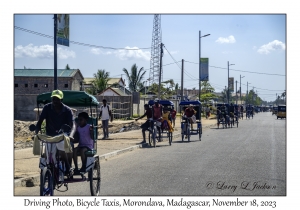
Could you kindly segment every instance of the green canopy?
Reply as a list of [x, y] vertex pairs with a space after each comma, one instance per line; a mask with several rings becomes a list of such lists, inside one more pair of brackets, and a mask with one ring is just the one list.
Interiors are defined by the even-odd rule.
[[[67, 105], [67, 106], [71, 106], [73, 107], [75, 106], [80, 107], [93, 106], [97, 106], [100, 104], [99, 103], [95, 97], [83, 91], [77, 91], [63, 90], [64, 97], [63, 98], [63, 103]], [[43, 93], [37, 96], [37, 103], [40, 104], [46, 104], [51, 102], [51, 93], [53, 92], [46, 92], [48, 93]]]

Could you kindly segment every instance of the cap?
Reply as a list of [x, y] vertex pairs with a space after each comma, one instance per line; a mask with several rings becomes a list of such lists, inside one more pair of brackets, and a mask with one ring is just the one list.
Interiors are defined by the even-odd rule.
[[51, 97], [56, 97], [60, 99], [63, 99], [63, 92], [60, 90], [56, 90], [52, 91]]

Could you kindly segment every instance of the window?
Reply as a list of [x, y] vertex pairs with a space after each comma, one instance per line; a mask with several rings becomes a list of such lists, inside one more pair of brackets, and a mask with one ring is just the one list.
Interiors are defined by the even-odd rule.
[[38, 84], [34, 84], [34, 87], [38, 87]]
[[67, 88], [68, 88], [68, 84], [65, 84], [64, 87]]
[[48, 84], [44, 84], [44, 87], [47, 88], [48, 88]]
[[15, 83], [15, 87], [18, 87], [18, 85], [19, 84]]
[[28, 86], [28, 84], [25, 84], [26, 89]]

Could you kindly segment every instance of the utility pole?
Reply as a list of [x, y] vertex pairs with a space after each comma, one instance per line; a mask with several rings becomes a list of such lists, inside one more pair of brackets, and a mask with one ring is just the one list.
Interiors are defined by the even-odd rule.
[[228, 105], [229, 103], [229, 60], [228, 62], [228, 86], [227, 97]]
[[237, 97], [238, 99], [237, 92], [237, 79], [236, 82], [236, 105], [237, 103]]
[[252, 98], [252, 106], [254, 103], [254, 88], [256, 87], [253, 87], [252, 91], [253, 89]]
[[181, 76], [181, 101], [183, 101], [183, 93], [184, 95], [183, 91], [183, 87], [184, 73], [184, 59], [182, 59], [182, 63]]
[[248, 104], [249, 103], [248, 94], [248, 84], [250, 84], [252, 83], [248, 83], [248, 80], [247, 83], [247, 92], [246, 103]]
[[162, 63], [163, 49], [163, 43], [161, 43], [160, 46], [160, 66], [159, 75], [159, 79], [158, 94], [158, 98], [160, 101], [160, 96], [161, 82], [161, 75], [162, 77], [161, 73], [162, 67]]
[[[199, 100], [201, 103], [201, 31], [199, 31]], [[200, 122], [201, 120], [201, 112], [200, 114]]]
[[241, 78], [245, 78], [243, 77], [245, 76], [242, 77], [240, 74], [240, 97], [241, 103], [242, 105], [242, 101], [241, 90]]
[[57, 14], [54, 14], [54, 90], [57, 90], [58, 88], [57, 73]]
[[[227, 94], [228, 102], [229, 104], [229, 90], [230, 92], [229, 88], [230, 90], [229, 83], [229, 66], [232, 65], [236, 65], [234, 64], [229, 64], [229, 60], [228, 63], [228, 96]], [[233, 83], [232, 85], [234, 85]]]
[[278, 105], [277, 100], [277, 92], [276, 94], [276, 101], [275, 99], [276, 105]]
[[227, 94], [226, 85], [225, 87], [225, 95], [224, 104], [226, 102], [225, 99], [227, 100]]

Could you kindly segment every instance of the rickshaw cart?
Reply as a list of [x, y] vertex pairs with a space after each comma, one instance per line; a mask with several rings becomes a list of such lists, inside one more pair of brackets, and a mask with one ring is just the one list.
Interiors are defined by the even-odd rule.
[[[229, 128], [230, 117], [229, 119], [224, 118], [223, 114], [221, 112], [221, 110], [220, 110], [223, 104], [224, 103], [218, 103], [217, 105], [217, 109], [219, 109], [219, 113], [217, 110], [218, 115], [217, 113], [217, 125], [219, 129], [220, 123], [222, 126], [224, 130], [225, 127], [226, 129], [228, 125]], [[225, 103], [225, 106], [228, 113], [229, 108], [229, 104], [227, 103]]]
[[[167, 108], [170, 113], [169, 116], [169, 120], [171, 120], [171, 112], [174, 108], [174, 103], [172, 101], [166, 100], [159, 100], [159, 103], [162, 107], [162, 109]], [[173, 137], [173, 132], [171, 132], [168, 130], [162, 129], [161, 126], [159, 130], [161, 138], [168, 138], [169, 142], [170, 147], [171, 146]], [[151, 134], [149, 131], [149, 144], [151, 147], [153, 143], [153, 146], [157, 144], [156, 143], [155, 144], [152, 137], [151, 139]], [[154, 100], [149, 100], [148, 103], [149, 106], [153, 106], [154, 104]], [[158, 138], [160, 137], [156, 135], [156, 138]], [[165, 132], [166, 136], [163, 135]]]
[[184, 141], [184, 136], [186, 135], [188, 139], [189, 142], [190, 140], [190, 136], [193, 135], [199, 135], [199, 140], [201, 141], [202, 132], [201, 113], [202, 109], [201, 102], [199, 101], [181, 101], [179, 105], [183, 109], [180, 109], [184, 111], [189, 105], [193, 105], [194, 110], [196, 111], [196, 116], [195, 114], [197, 128], [192, 130], [191, 127], [189, 118], [185, 116], [182, 116], [181, 121], [181, 129], [182, 141]]
[[[92, 196], [97, 196], [100, 192], [100, 184], [101, 180], [100, 173], [100, 160], [97, 154], [98, 125], [97, 112], [95, 118], [92, 117], [92, 107], [98, 107], [99, 103], [95, 97], [82, 91], [70, 91], [64, 90], [63, 92], [64, 96], [62, 103], [70, 107], [90, 107], [90, 114], [89, 119], [87, 123], [93, 125], [93, 149], [85, 152], [86, 158], [86, 166], [85, 170], [80, 172], [74, 173], [74, 175], [70, 177], [64, 178], [64, 174], [62, 180], [58, 180], [59, 174], [61, 170], [58, 165], [59, 161], [60, 163], [58, 155], [52, 157], [52, 153], [46, 152], [46, 144], [50, 144], [40, 139], [38, 139], [42, 142], [41, 147], [40, 161], [39, 166], [41, 170], [40, 181], [40, 196], [49, 195], [54, 195], [54, 189], [58, 190], [61, 186], [65, 185], [67, 192], [69, 183], [89, 181], [90, 183], [90, 191]], [[46, 104], [51, 102], [51, 92], [47, 92], [37, 96], [37, 103], [38, 107], [42, 104]], [[84, 175], [88, 172], [88, 178]], [[75, 122], [79, 121], [75, 117]], [[38, 113], [39, 115], [39, 108]]]

